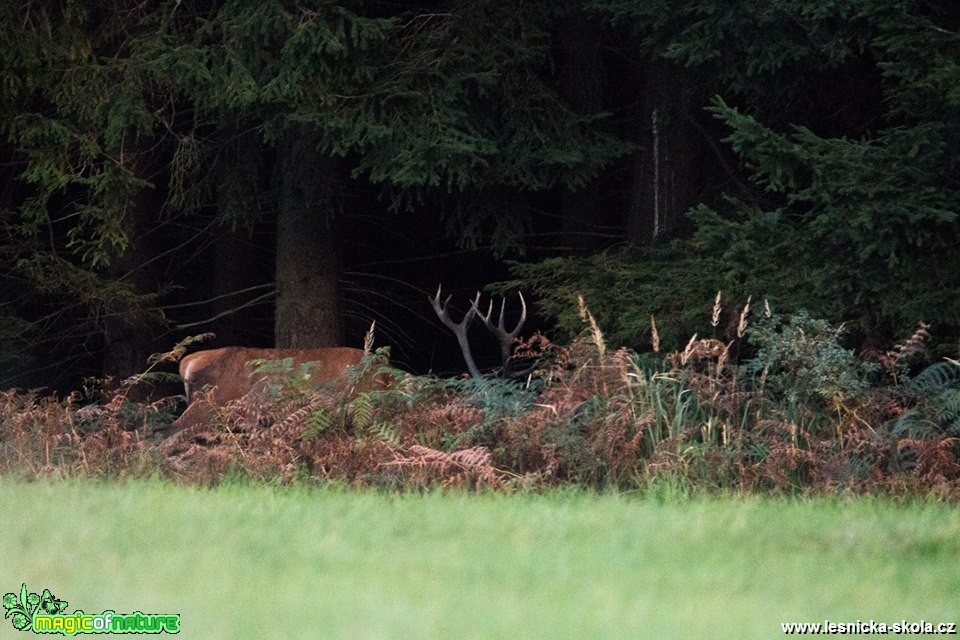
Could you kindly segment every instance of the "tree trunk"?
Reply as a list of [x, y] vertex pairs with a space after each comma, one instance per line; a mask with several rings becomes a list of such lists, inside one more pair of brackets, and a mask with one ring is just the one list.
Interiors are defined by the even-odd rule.
[[339, 286], [340, 266], [333, 208], [333, 190], [336, 162], [317, 151], [314, 137], [302, 129], [293, 129], [279, 146], [278, 170], [279, 204], [277, 227], [275, 341], [277, 348], [314, 348], [343, 345], [344, 338]]
[[[105, 301], [103, 325], [104, 344], [103, 371], [104, 375], [120, 381], [147, 369], [149, 356], [154, 350], [153, 338], [156, 325], [152, 322], [148, 312], [131, 299], [123, 298], [114, 298]], [[111, 264], [109, 275], [130, 286], [133, 294], [144, 294], [155, 290], [155, 284], [144, 266], [152, 254], [137, 237], [140, 220], [133, 220], [142, 216], [138, 206], [132, 206], [127, 212], [126, 232], [133, 238], [129, 249]]]
[[645, 65], [642, 71], [641, 128], [638, 151], [634, 158], [633, 174], [627, 225], [627, 237], [630, 242], [638, 245], [651, 243], [674, 230], [682, 220], [686, 210], [696, 202], [702, 186], [701, 139], [690, 119], [695, 116], [692, 109], [699, 103], [693, 99], [685, 82], [685, 70], [668, 61], [655, 59]]
[[[155, 351], [154, 339], [159, 318], [131, 297], [121, 296], [107, 299], [104, 305], [103, 331], [104, 351], [102, 370], [104, 375], [120, 381], [147, 369], [149, 355]], [[108, 277], [129, 286], [132, 293], [139, 296], [157, 291], [157, 278], [151, 263], [156, 251], [151, 240], [157, 235], [149, 233], [160, 212], [160, 199], [155, 191], [143, 188], [132, 199], [124, 213], [123, 226], [130, 243], [126, 251], [112, 262], [108, 270]], [[151, 176], [156, 170], [157, 159], [152, 151], [153, 141], [140, 139], [135, 146], [135, 151], [128, 151], [138, 176]]]

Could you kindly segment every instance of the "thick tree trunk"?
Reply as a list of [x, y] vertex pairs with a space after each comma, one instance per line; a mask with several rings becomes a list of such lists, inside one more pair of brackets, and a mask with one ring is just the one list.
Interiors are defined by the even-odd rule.
[[[139, 303], [128, 297], [107, 298], [104, 307], [103, 329], [104, 353], [102, 368], [104, 376], [120, 381], [147, 369], [149, 355], [155, 351], [154, 338], [159, 318]], [[151, 240], [156, 235], [148, 233], [159, 215], [160, 203], [158, 195], [152, 190], [142, 189], [126, 208], [123, 220], [124, 230], [130, 240], [129, 248], [112, 262], [107, 276], [129, 286], [133, 294], [141, 295], [157, 291], [157, 278], [150, 261], [156, 253]], [[156, 160], [149, 151], [142, 151], [134, 161], [137, 174], [148, 177], [153, 172]], [[152, 149], [151, 141], [140, 141], [139, 148]]]
[[293, 130], [280, 145], [278, 163], [279, 208], [277, 224], [275, 342], [277, 348], [310, 348], [342, 345], [344, 340], [339, 287], [340, 266], [333, 208], [335, 161], [318, 153], [313, 136], [303, 130]]
[[686, 88], [684, 70], [669, 61], [655, 59], [645, 65], [642, 72], [641, 131], [638, 151], [634, 158], [633, 173], [627, 228], [627, 239], [635, 245], [649, 244], [669, 233], [681, 222], [686, 211], [696, 202], [702, 186], [702, 145], [699, 135], [689, 118], [696, 116], [692, 111], [697, 102]]
[[[104, 343], [103, 374], [119, 381], [146, 370], [148, 366], [148, 357], [154, 350], [154, 332], [156, 328], [147, 311], [128, 299], [108, 299], [104, 306], [104, 317], [103, 321]], [[133, 293], [140, 294], [155, 291], [155, 284], [144, 266], [152, 254], [136, 239], [135, 220], [137, 207], [133, 207], [127, 212], [130, 222], [127, 226], [127, 231], [134, 240], [129, 249], [113, 263], [109, 272], [111, 277], [115, 277], [130, 286]]]

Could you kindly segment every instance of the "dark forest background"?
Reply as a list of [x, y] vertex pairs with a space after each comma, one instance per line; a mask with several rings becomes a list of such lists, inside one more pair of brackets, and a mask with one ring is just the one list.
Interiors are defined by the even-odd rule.
[[[647, 350], [653, 315], [666, 348], [680, 348], [693, 332], [709, 332], [716, 291], [732, 304], [754, 303], [844, 324], [851, 348], [882, 348], [929, 322], [935, 354], [956, 356], [960, 311], [960, 172], [960, 5], [950, 0], [675, 0], [404, 2], [400, 1], [38, 0], [0, 4], [0, 386], [74, 388], [84, 376], [128, 377], [187, 335], [216, 332], [206, 346], [359, 346], [372, 319], [398, 366], [414, 371], [458, 372], [464, 368], [454, 339], [434, 317], [426, 298], [441, 281], [461, 313], [477, 289], [498, 281], [500, 293], [523, 289], [535, 303], [536, 319], [527, 325], [561, 339], [579, 331], [576, 296], [582, 294], [612, 343]], [[496, 342], [475, 329], [484, 367], [498, 364]]]

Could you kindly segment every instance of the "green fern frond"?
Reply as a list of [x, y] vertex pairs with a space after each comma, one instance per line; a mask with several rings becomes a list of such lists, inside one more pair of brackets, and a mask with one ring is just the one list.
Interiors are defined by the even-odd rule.
[[400, 436], [399, 432], [394, 425], [386, 421], [378, 421], [370, 425], [365, 431], [378, 439], [394, 445], [400, 444]]
[[334, 430], [336, 421], [333, 413], [323, 408], [319, 408], [311, 414], [304, 424], [303, 435], [303, 440], [310, 440], [315, 439]]
[[520, 415], [530, 404], [536, 396], [536, 390], [526, 385], [524, 381], [507, 378], [472, 378], [454, 379], [447, 382], [453, 390], [461, 394], [473, 404], [481, 407], [490, 414], [499, 416], [514, 415]]
[[919, 411], [911, 409], [899, 416], [891, 428], [891, 434], [898, 437], [926, 437], [935, 435], [939, 433], [938, 425], [928, 419]]
[[924, 369], [920, 373], [905, 384], [910, 390], [923, 396], [929, 396], [956, 385], [960, 376], [960, 367], [949, 361], [941, 361], [930, 365]]
[[376, 406], [370, 394], [368, 393], [361, 393], [350, 403], [351, 415], [353, 424], [357, 429], [362, 430], [366, 429], [373, 424]]
[[936, 417], [943, 429], [953, 434], [960, 433], [960, 388], [952, 388], [946, 390], [940, 394], [932, 401], [934, 408]]

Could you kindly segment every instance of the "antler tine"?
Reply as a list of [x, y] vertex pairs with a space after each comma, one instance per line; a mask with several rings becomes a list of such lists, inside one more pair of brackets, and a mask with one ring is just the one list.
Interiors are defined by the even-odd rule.
[[446, 300], [441, 305], [440, 300], [442, 288], [442, 284], [438, 284], [437, 292], [433, 298], [428, 297], [431, 303], [438, 315], [445, 314], [447, 305], [453, 294], [447, 296]]
[[524, 324], [526, 319], [526, 307], [522, 292], [518, 292], [521, 302], [521, 316], [513, 331], [507, 332], [504, 325], [506, 298], [502, 299], [501, 308], [497, 325], [493, 324], [491, 320], [493, 305], [493, 301], [491, 300], [486, 314], [480, 313], [477, 304], [479, 300], [479, 294], [472, 306], [490, 332], [498, 339], [501, 349], [501, 362], [506, 368], [512, 354], [514, 340]]
[[521, 291], [518, 291], [518, 295], [520, 299], [521, 303], [521, 316], [519, 320], [517, 325], [512, 333], [515, 337], [518, 332], [525, 322], [527, 318], [527, 310], [524, 298]]
[[[521, 302], [521, 315], [516, 326], [508, 335], [511, 339], [516, 337], [524, 324], [527, 316], [527, 311], [524, 298], [521, 292], [518, 291], [518, 295]], [[503, 331], [505, 299], [504, 299], [501, 306], [501, 310], [499, 320], [499, 328]]]
[[[504, 325], [505, 307], [506, 299], [502, 299], [500, 312], [497, 325], [493, 324], [490, 319], [492, 314], [493, 305], [493, 301], [491, 300], [486, 314], [480, 313], [474, 301], [473, 307], [479, 316], [489, 330], [499, 337], [502, 336], [512, 341], [518, 334], [525, 322], [527, 311], [522, 292], [518, 292], [521, 303], [521, 316], [513, 331], [507, 332]], [[479, 301], [479, 293], [477, 299]]]
[[493, 303], [492, 298], [489, 304], [487, 313], [485, 315], [480, 311], [478, 306], [481, 298], [481, 293], [477, 292], [475, 299], [471, 302], [471, 306], [476, 315], [480, 317], [484, 324], [490, 327], [489, 319], [492, 312]]
[[437, 292], [434, 297], [427, 297], [433, 307], [439, 319], [447, 326], [456, 333], [457, 327], [461, 327], [470, 323], [476, 313], [473, 308], [467, 311], [461, 322], [457, 323], [450, 318], [448, 311], [448, 304], [453, 295], [448, 295], [442, 303], [440, 302], [441, 290], [442, 285], [439, 285]]

